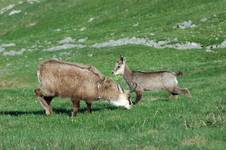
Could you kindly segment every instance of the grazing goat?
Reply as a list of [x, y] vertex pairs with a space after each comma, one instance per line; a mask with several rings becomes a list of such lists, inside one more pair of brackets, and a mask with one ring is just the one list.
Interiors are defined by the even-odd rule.
[[73, 105], [72, 117], [73, 115], [74, 117], [79, 110], [80, 106], [80, 100], [86, 101], [88, 113], [92, 111], [91, 106], [93, 101], [101, 99], [105, 99], [111, 101], [109, 102], [116, 106], [121, 106], [129, 109], [131, 108], [130, 93], [128, 92], [124, 92], [122, 88], [112, 80], [104, 76], [94, 67], [90, 65], [87, 65], [75, 63], [70, 63], [61, 61], [53, 60], [49, 60], [42, 63], [39, 67], [37, 73], [40, 84], [40, 88], [35, 89], [35, 93], [39, 100], [47, 115], [49, 115], [52, 113], [51, 102], [54, 97], [70, 97]]

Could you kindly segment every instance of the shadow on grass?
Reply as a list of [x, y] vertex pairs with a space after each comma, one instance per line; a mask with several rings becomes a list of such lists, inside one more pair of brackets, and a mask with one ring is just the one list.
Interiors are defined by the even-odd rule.
[[[45, 115], [45, 111], [44, 110], [41, 110], [37, 111], [0, 111], [0, 115], [18, 116], [31, 115]], [[65, 114], [69, 116], [71, 115], [71, 112], [72, 110], [61, 108], [53, 108], [53, 113], [56, 114]], [[118, 108], [114, 107], [108, 107], [106, 108], [94, 108], [93, 107], [92, 112], [95, 112], [107, 110], [113, 110]], [[79, 113], [88, 113], [86, 108], [81, 108], [79, 111]]]

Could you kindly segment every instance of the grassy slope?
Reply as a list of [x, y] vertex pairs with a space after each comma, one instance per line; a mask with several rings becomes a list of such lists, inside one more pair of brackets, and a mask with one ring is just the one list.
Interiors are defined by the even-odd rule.
[[[46, 41], [55, 42], [69, 35], [76, 39], [88, 37], [87, 45], [111, 39], [130, 36], [146, 37], [157, 39], [177, 38], [181, 41], [193, 41], [208, 45], [214, 43], [219, 43], [226, 38], [225, 6], [226, 0], [200, 0], [196, 1], [176, 0], [171, 1], [163, 0], [143, 0], [139, 1], [123, 0], [116, 1], [112, 0], [107, 1], [99, 0], [94, 1], [88, 0], [45, 0], [38, 4], [31, 5], [23, 4], [17, 7], [28, 15], [20, 14], [10, 17], [6, 15], [0, 16], [0, 43], [14, 42], [18, 45], [12, 49], [29, 48], [34, 44], [42, 46], [31, 52], [25, 52], [23, 56], [8, 57], [0, 55], [0, 149], [12, 149], [16, 147], [20, 149], [34, 148], [41, 149], [78, 149], [164, 149], [219, 149], [224, 149], [226, 145], [226, 103], [225, 99], [226, 89], [225, 79], [226, 55], [225, 49], [217, 50], [217, 53], [207, 53], [203, 50], [182, 51], [169, 49], [162, 50], [140, 46], [129, 46], [99, 49], [77, 49], [55, 52], [46, 52], [40, 51], [47, 47]], [[41, 107], [33, 95], [33, 89], [38, 85], [36, 77], [36, 67], [41, 60], [59, 56], [65, 60], [93, 64], [105, 74], [120, 82], [125, 86], [125, 82], [120, 78], [111, 76], [111, 71], [117, 58], [121, 54], [125, 55], [131, 68], [138, 70], [160, 70], [164, 69], [176, 71], [181, 70], [186, 74], [179, 79], [181, 86], [188, 87], [194, 96], [190, 99], [182, 96], [176, 101], [167, 101], [167, 92], [146, 92], [140, 105], [135, 106], [132, 110], [117, 109], [105, 103], [100, 102], [94, 103], [94, 114], [84, 114], [85, 105], [82, 105], [82, 112], [77, 117], [72, 119], [68, 117], [71, 107], [70, 101], [53, 100], [53, 105], [56, 113], [50, 117], [45, 116]], [[174, 24], [191, 19], [198, 27], [185, 30], [173, 29]], [[17, 1], [15, 0], [0, 0], [0, 9]], [[202, 24], [199, 20], [204, 17], [210, 18]], [[32, 22], [38, 23], [33, 27], [25, 27]], [[87, 23], [90, 17], [96, 18], [93, 22]], [[87, 27], [85, 31], [78, 31], [83, 27]], [[132, 26], [139, 22], [138, 28]], [[54, 32], [59, 28], [63, 30], [60, 32]], [[70, 51], [70, 56], [64, 53]], [[91, 53], [94, 57], [88, 57]]]

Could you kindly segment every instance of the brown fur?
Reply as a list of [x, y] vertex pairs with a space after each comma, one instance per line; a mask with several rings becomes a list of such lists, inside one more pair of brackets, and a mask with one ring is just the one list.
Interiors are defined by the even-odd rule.
[[143, 91], [160, 90], [165, 90], [172, 94], [174, 96], [181, 94], [187, 95], [190, 96], [190, 91], [186, 88], [180, 88], [178, 85], [176, 77], [182, 75], [183, 73], [179, 71], [179, 72], [159, 71], [151, 72], [131, 71], [126, 63], [126, 61], [122, 56], [119, 61], [116, 64], [115, 68], [112, 72], [116, 75], [120, 74], [122, 75], [132, 91], [133, 89], [136, 93], [136, 103], [137, 103], [141, 100]]
[[52, 111], [50, 104], [52, 99], [57, 96], [64, 97], [70, 97], [73, 105], [72, 117], [73, 115], [74, 117], [79, 110], [80, 104], [80, 100], [82, 99], [86, 101], [88, 109], [88, 112], [91, 112], [91, 105], [93, 101], [100, 99], [112, 100], [116, 100], [120, 94], [119, 90], [116, 83], [102, 75], [96, 68], [90, 65], [87, 65], [75, 63], [70, 63], [61, 61], [53, 60], [49, 60], [44, 62], [39, 66], [38, 71], [38, 77], [41, 83], [40, 90], [39, 88], [35, 90], [35, 94], [39, 99], [43, 107], [46, 111], [46, 115], [50, 115]]

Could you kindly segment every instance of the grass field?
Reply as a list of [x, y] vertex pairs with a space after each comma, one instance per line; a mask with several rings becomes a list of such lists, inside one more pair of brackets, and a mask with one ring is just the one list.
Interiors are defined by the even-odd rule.
[[[220, 47], [207, 52], [207, 46], [222, 43], [226, 38], [226, 0], [142, 0], [55, 0], [26, 1], [8, 0], [0, 0], [0, 149], [123, 149], [144, 149], [148, 150], [169, 149], [197, 149], [226, 150], [226, 48]], [[180, 86], [189, 88], [193, 98], [181, 96], [176, 100], [168, 99], [169, 94], [163, 91], [157, 92], [145, 92], [141, 103], [128, 110], [114, 107], [103, 101], [96, 102], [93, 106], [94, 110], [92, 114], [85, 113], [86, 105], [82, 102], [80, 113], [74, 119], [69, 116], [72, 107], [70, 100], [57, 98], [53, 101], [54, 115], [46, 116], [42, 108], [34, 95], [33, 91], [38, 85], [36, 74], [37, 66], [41, 61], [52, 58], [56, 58], [68, 61], [95, 65], [103, 73], [122, 85], [125, 89], [129, 89], [122, 77], [116, 77], [111, 74], [114, 65], [120, 54], [124, 55], [130, 68], [134, 70], [160, 70], [183, 71], [184, 75], [178, 78]], [[188, 49], [180, 50], [172, 48], [154, 48], [149, 46], [128, 44], [123, 46], [116, 46], [100, 48], [92, 48], [93, 44], [122, 38], [134, 37], [153, 39], [157, 41], [171, 40], [176, 38], [180, 43], [189, 42], [199, 43], [204, 47], [199, 49]], [[46, 51], [46, 49], [57, 46], [59, 41], [67, 37], [72, 37], [78, 43], [86, 46], [82, 48], [71, 48], [55, 51]], [[190, 20], [196, 27], [184, 29], [175, 28], [176, 24]], [[15, 4], [14, 7], [1, 13], [9, 4]], [[12, 10], [21, 10], [19, 14], [9, 15]], [[14, 46], [3, 46], [12, 42]], [[136, 95], [133, 93], [133, 101]]]

